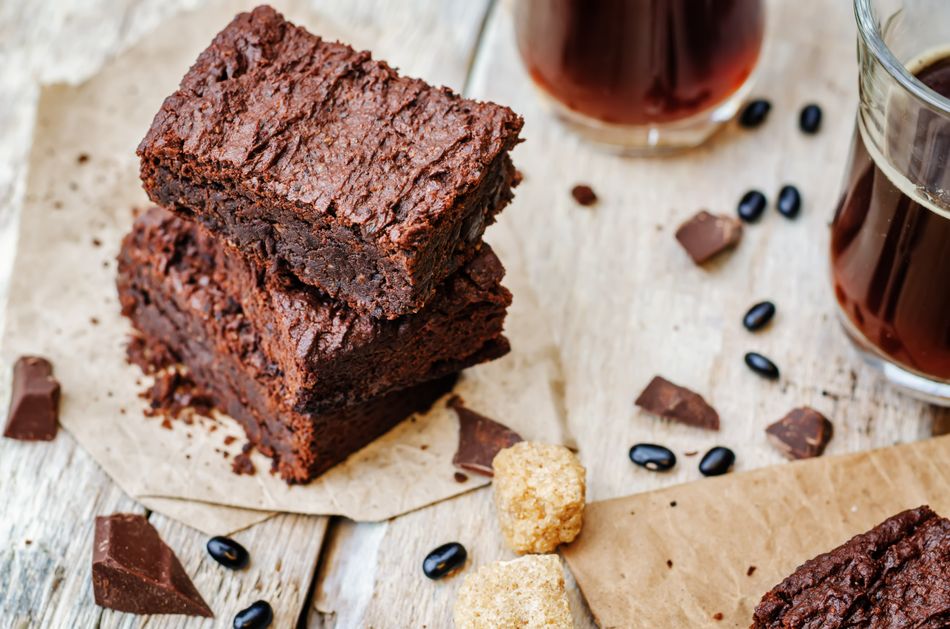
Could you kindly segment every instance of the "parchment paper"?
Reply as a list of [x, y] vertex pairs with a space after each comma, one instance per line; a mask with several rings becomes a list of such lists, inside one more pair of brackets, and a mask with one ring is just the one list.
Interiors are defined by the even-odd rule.
[[[626, 628], [749, 627], [755, 606], [764, 594], [805, 561], [838, 545], [902, 510], [928, 504], [944, 517], [950, 514], [950, 436], [862, 453], [809, 460], [698, 481], [651, 492], [589, 504], [582, 533], [563, 553], [600, 626]], [[722, 622], [712, 618], [722, 612]]]
[[[244, 440], [240, 427], [229, 418], [213, 433], [202, 422], [191, 426], [175, 421], [169, 431], [158, 420], [143, 417], [144, 402], [137, 396], [149, 383], [136, 368], [125, 363], [124, 349], [130, 326], [120, 315], [113, 278], [120, 239], [132, 223], [132, 208], [148, 205], [139, 183], [135, 149], [164, 97], [170, 93], [198, 54], [245, 3], [227, 3], [172, 19], [81, 86], [49, 86], [41, 95], [2, 344], [3, 362], [8, 367], [19, 354], [36, 353], [51, 359], [62, 386], [61, 423], [125, 491], [157, 510], [207, 532], [231, 531], [267, 517], [270, 511], [344, 515], [357, 520], [382, 520], [484, 485], [485, 478], [469, 475], [468, 482], [456, 482], [451, 461], [458, 437], [456, 416], [441, 400], [430, 413], [405, 422], [310, 485], [290, 487], [268, 472], [270, 461], [256, 454], [256, 475], [236, 476], [222, 453], [237, 454]], [[559, 408], [560, 374], [557, 353], [533, 297], [515, 240], [501, 225], [489, 230], [489, 239], [507, 269], [505, 283], [515, 295], [505, 328], [514, 348], [509, 357], [466, 371], [455, 390], [471, 408], [507, 424], [527, 438], [556, 442], [566, 440]], [[281, 5], [287, 16], [326, 37], [346, 39], [288, 3]], [[225, 446], [227, 435], [239, 438]]]

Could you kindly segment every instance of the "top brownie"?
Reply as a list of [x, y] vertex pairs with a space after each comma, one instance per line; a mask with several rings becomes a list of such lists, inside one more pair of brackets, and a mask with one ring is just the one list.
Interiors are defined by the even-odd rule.
[[201, 222], [262, 262], [282, 261], [301, 280], [362, 311], [391, 318], [421, 309], [440, 282], [476, 254], [484, 229], [512, 198], [511, 189], [518, 179], [507, 153], [519, 140], [522, 119], [506, 107], [462, 98], [446, 88], [434, 88], [423, 81], [399, 76], [390, 66], [344, 44], [328, 42], [290, 23], [268, 6], [238, 15], [200, 55], [175, 92], [165, 100], [138, 149], [144, 187], [154, 202]]
[[843, 628], [904, 628], [933, 629], [950, 627], [950, 521], [937, 515], [927, 506], [896, 514], [866, 533], [859, 535], [837, 548], [805, 563], [765, 596], [755, 610], [752, 629], [769, 629], [810, 627], [826, 629]]

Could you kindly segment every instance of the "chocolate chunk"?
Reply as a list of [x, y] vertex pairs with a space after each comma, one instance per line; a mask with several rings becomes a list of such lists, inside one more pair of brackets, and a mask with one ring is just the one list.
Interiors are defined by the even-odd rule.
[[720, 425], [718, 413], [698, 394], [686, 388], [674, 384], [659, 376], [655, 376], [635, 401], [636, 405], [651, 413], [692, 426], [714, 430], [719, 430]]
[[820, 456], [833, 435], [833, 425], [824, 415], [809, 407], [803, 407], [794, 409], [781, 419], [766, 428], [767, 437], [771, 443], [789, 459], [800, 459]]
[[49, 441], [56, 437], [58, 426], [58, 410], [60, 395], [60, 385], [52, 375], [52, 364], [42, 357], [25, 356], [18, 359], [14, 366], [11, 399], [4, 436], [13, 439], [29, 441]]
[[522, 437], [504, 425], [465, 407], [460, 397], [454, 395], [447, 403], [458, 415], [460, 425], [458, 450], [453, 457], [453, 464], [463, 469], [486, 476], [493, 476], [492, 461], [499, 451], [522, 441]]
[[95, 603], [103, 607], [139, 614], [181, 614], [210, 617], [214, 615], [193, 584], [172, 549], [167, 546], [144, 516], [132, 514], [114, 514], [96, 518], [92, 573]]
[[571, 194], [577, 203], [582, 206], [591, 206], [597, 202], [598, 198], [592, 188], [589, 185], [579, 184], [572, 187]]
[[742, 234], [742, 226], [740, 221], [731, 217], [723, 215], [714, 215], [704, 210], [698, 213], [680, 226], [675, 233], [676, 238], [696, 264], [703, 264], [721, 252], [736, 245], [740, 241]]

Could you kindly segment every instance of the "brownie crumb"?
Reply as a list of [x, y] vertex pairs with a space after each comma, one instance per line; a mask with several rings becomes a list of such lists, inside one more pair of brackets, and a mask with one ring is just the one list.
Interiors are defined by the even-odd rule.
[[164, 417], [161, 423], [161, 427], [168, 430], [172, 430], [172, 425], [171, 421], [168, 417]]
[[232, 459], [232, 470], [235, 474], [242, 475], [253, 475], [256, 473], [256, 469], [249, 455], [253, 449], [253, 445], [247, 442], [242, 448], [242, 452]]
[[756, 570], [757, 568], [756, 566], [752, 565], [753, 566], [749, 566], [746, 572], [747, 577], [748, 576], [752, 576]]
[[721, 621], [724, 619], [724, 615], [722, 612], [718, 612], [714, 614], [713, 614], [712, 618], [716, 621]]
[[224, 445], [230, 445], [236, 441], [237, 439], [238, 438], [232, 435], [229, 435], [225, 437], [223, 441]]
[[678, 501], [671, 501], [670, 503], [670, 507], [676, 507], [678, 503], [676, 502]]
[[455, 472], [454, 475], [454, 479], [459, 483], [463, 483], [467, 481], [469, 477], [465, 474], [461, 472]]
[[90, 158], [90, 156], [86, 153], [80, 153], [77, 157], [77, 163], [80, 164], [84, 164], [88, 162]]
[[91, 325], [93, 325], [95, 326], [99, 324], [99, 319], [96, 317], [91, 317], [90, 320]]
[[586, 207], [594, 205], [597, 201], [598, 197], [590, 186], [585, 184], [578, 184], [572, 188], [571, 193], [575, 201], [580, 205]]
[[673, 561], [670, 559], [669, 558], [666, 562], [667, 567], [671, 569], [673, 566]]
[[98, 247], [97, 248], [102, 246], [102, 241], [98, 238], [92, 238], [91, 243], [94, 247]]

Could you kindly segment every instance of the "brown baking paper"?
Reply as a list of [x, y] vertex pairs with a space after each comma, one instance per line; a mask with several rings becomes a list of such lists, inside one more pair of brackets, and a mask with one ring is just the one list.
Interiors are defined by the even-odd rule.
[[[110, 63], [97, 76], [78, 86], [55, 86], [42, 90], [2, 344], [3, 364], [8, 367], [19, 354], [40, 354], [51, 359], [62, 386], [61, 423], [125, 491], [157, 510], [205, 531], [233, 530], [267, 517], [269, 511], [343, 515], [358, 520], [383, 520], [486, 484], [486, 478], [474, 476], [459, 484], [450, 461], [457, 445], [458, 421], [443, 399], [428, 413], [405, 422], [311, 484], [291, 487], [269, 472], [270, 461], [255, 454], [256, 475], [241, 477], [230, 472], [231, 461], [244, 441], [241, 427], [227, 417], [213, 433], [207, 421], [173, 422], [171, 430], [162, 427], [160, 419], [143, 417], [144, 401], [138, 397], [150, 382], [124, 360], [129, 325], [120, 315], [114, 282], [115, 256], [132, 220], [132, 208], [148, 205], [139, 183], [135, 149], [164, 97], [172, 92], [192, 61], [242, 5], [230, 3], [179, 16]], [[556, 391], [560, 391], [557, 354], [532, 295], [516, 241], [502, 224], [491, 229], [488, 237], [507, 269], [505, 283], [515, 295], [506, 326], [514, 351], [501, 360], [466, 371], [455, 389], [469, 407], [511, 426], [527, 438], [556, 442], [565, 439]], [[285, 3], [285, 14], [326, 37], [345, 39]], [[227, 436], [238, 438], [226, 446]]]
[[[809, 460], [693, 482], [642, 494], [589, 504], [582, 533], [563, 553], [600, 626], [630, 628], [749, 627], [755, 606], [764, 594], [805, 561], [840, 544], [902, 510], [928, 504], [941, 515], [950, 516], [950, 436], [868, 452]], [[723, 614], [721, 622], [713, 616]]]

